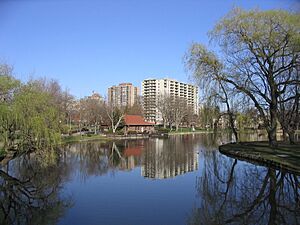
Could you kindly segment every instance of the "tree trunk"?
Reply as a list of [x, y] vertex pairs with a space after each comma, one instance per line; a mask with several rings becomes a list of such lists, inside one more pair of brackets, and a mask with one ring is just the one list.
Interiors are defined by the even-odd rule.
[[295, 131], [293, 130], [289, 131], [288, 132], [288, 136], [290, 145], [291, 144], [295, 144]]
[[266, 132], [268, 132], [268, 136], [269, 144], [271, 147], [275, 147], [278, 146], [276, 135], [276, 129], [270, 129]]
[[288, 133], [284, 127], [282, 127], [283, 134], [282, 137], [283, 135], [283, 140], [286, 141], [288, 141]]
[[268, 134], [269, 144], [271, 147], [276, 147], [278, 146], [276, 134], [277, 128], [277, 109], [274, 103], [273, 107], [271, 104], [270, 109], [270, 126], [267, 130]]
[[239, 142], [238, 135], [237, 131], [234, 124], [234, 119], [232, 114], [229, 108], [229, 105], [228, 108], [228, 112], [229, 118], [231, 129], [234, 134], [236, 142], [237, 143]]

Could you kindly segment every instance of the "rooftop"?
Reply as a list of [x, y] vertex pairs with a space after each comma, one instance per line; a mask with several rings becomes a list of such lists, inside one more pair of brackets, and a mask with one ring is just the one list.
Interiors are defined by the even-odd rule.
[[125, 115], [124, 117], [124, 121], [126, 125], [142, 125], [147, 126], [154, 125], [154, 123], [146, 122], [142, 116], [138, 115]]

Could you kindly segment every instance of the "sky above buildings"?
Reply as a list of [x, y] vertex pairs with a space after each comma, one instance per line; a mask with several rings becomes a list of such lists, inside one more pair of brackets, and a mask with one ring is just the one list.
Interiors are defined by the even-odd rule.
[[140, 0], [87, 0], [0, 0], [0, 61], [13, 65], [15, 76], [24, 81], [30, 78], [46, 77], [58, 80], [61, 84], [77, 97], [89, 95], [94, 91], [106, 96], [108, 87], [123, 82], [130, 82], [139, 87], [143, 79], [150, 78], [173, 78], [183, 82], [190, 82], [190, 78], [184, 68], [183, 57], [192, 42], [198, 42], [209, 44], [207, 32], [212, 29], [215, 23], [227, 13], [232, 7], [237, 6], [247, 9], [253, 8], [298, 10], [300, 3], [296, 0], [246, 0], [242, 1], [226, 0], [211, 0], [207, 1], [193, 0], [150, 0], [146, 1]]

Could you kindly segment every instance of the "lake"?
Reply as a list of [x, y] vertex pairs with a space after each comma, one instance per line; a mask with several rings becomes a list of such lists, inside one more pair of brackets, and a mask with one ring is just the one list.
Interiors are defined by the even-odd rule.
[[[69, 224], [73, 225], [114, 224], [130, 225], [135, 224], [163, 225], [206, 224], [300, 224], [300, 176], [295, 174], [230, 158], [219, 153], [217, 148], [220, 144], [230, 141], [230, 137], [225, 134], [194, 134], [173, 136], [166, 139], [154, 139], [126, 140], [111, 142], [84, 142], [66, 145], [58, 152], [52, 152], [41, 156], [31, 153], [15, 159], [0, 170], [0, 198], [1, 202], [0, 217], [0, 224]], [[245, 135], [242, 140], [260, 140], [264, 137]]]

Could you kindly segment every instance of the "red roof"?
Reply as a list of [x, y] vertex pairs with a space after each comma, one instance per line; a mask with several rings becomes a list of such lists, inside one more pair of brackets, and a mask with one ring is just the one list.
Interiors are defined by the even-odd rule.
[[125, 115], [124, 118], [125, 125], [136, 125], [147, 126], [154, 125], [154, 123], [146, 122], [142, 116], [138, 115]]

